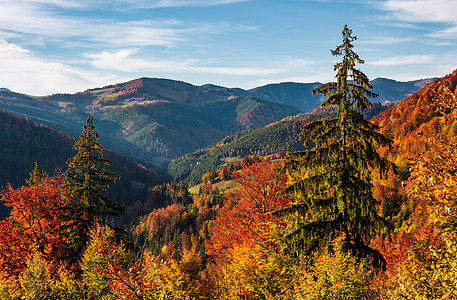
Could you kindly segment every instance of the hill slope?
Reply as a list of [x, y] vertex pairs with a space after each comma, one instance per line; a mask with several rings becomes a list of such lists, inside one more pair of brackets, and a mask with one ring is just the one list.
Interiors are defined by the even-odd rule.
[[[177, 181], [182, 180], [187, 180], [194, 183], [200, 180], [201, 176], [208, 171], [212, 169], [216, 169], [229, 161], [240, 160], [245, 157], [254, 155], [263, 156], [271, 155], [280, 152], [295, 151], [304, 150], [303, 142], [298, 138], [304, 124], [331, 115], [331, 111], [322, 107], [318, 107], [311, 112], [293, 117], [288, 117], [283, 120], [255, 130], [250, 130], [241, 132], [228, 137], [215, 144], [174, 160], [168, 165], [168, 174], [171, 180]], [[386, 110], [389, 106], [384, 106], [379, 103], [375, 103], [372, 109], [366, 111], [364, 116], [368, 119], [382, 111]]]
[[[66, 160], [76, 154], [72, 148], [75, 140], [44, 126], [38, 126], [30, 120], [14, 116], [4, 111], [0, 111], [0, 158], [0, 187], [4, 188], [8, 182], [15, 187], [25, 185], [25, 181], [33, 169], [35, 162], [49, 174], [53, 174], [56, 168], [66, 170]], [[137, 201], [143, 201], [147, 194], [148, 187], [152, 187], [162, 182], [161, 177], [143, 167], [124, 158], [106, 149], [103, 155], [112, 162], [112, 170], [121, 176], [120, 180], [113, 185], [110, 191], [110, 197], [118, 203], [122, 204], [127, 208]], [[0, 217], [4, 217], [5, 211], [0, 208]], [[129, 215], [125, 220], [133, 218], [135, 216]]]
[[393, 149], [389, 153], [390, 157], [397, 160], [398, 162], [407, 161], [412, 158], [421, 156], [426, 149], [426, 141], [429, 137], [434, 138], [440, 135], [447, 136], [448, 139], [453, 140], [457, 139], [457, 128], [455, 124], [455, 120], [450, 120], [451, 116], [448, 111], [439, 112], [440, 106], [451, 99], [457, 97], [457, 69], [453, 73], [438, 79], [424, 87], [416, 93], [398, 103], [397, 105], [385, 111], [374, 118], [373, 121], [381, 127], [381, 132], [388, 136], [394, 140]]
[[396, 140], [417, 129], [421, 124], [426, 123], [436, 117], [436, 110], [440, 103], [441, 95], [443, 92], [443, 86], [447, 88], [451, 93], [456, 93], [457, 77], [457, 69], [453, 73], [438, 79], [430, 83], [414, 94], [406, 98], [393, 107], [376, 116], [373, 121], [379, 125], [383, 133]]
[[32, 97], [8, 91], [0, 91], [0, 107], [10, 112], [29, 117], [36, 122], [50, 127], [75, 137], [79, 134], [80, 126], [88, 116], [92, 116], [105, 146], [141, 163], [150, 166], [156, 166], [157, 164], [193, 151], [213, 143], [234, 132], [261, 127], [290, 115], [299, 113], [298, 109], [288, 105], [275, 103], [239, 94], [230, 89], [210, 85], [199, 87], [184, 82], [162, 79], [143, 78], [127, 82], [89, 90], [74, 94], [58, 94], [45, 97]]

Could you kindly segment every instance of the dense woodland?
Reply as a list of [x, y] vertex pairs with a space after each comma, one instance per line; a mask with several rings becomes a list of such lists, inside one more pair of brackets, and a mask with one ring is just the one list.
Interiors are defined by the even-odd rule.
[[[9, 182], [13, 187], [19, 187], [25, 184], [24, 180], [34, 167], [35, 162], [39, 162], [39, 166], [47, 173], [51, 175], [66, 168], [66, 160], [77, 153], [72, 149], [75, 140], [44, 126], [38, 126], [28, 119], [18, 117], [6, 112], [0, 111], [0, 135], [2, 139], [0, 147], [0, 187], [5, 188]], [[161, 201], [151, 194], [151, 190], [154, 186], [163, 182], [161, 176], [109, 150], [105, 150], [104, 154], [112, 163], [111, 170], [120, 175], [121, 179], [112, 185], [109, 191], [109, 197], [128, 208], [121, 222], [128, 223], [140, 215], [147, 213], [152, 209], [162, 206]], [[0, 203], [0, 218], [4, 218], [9, 211]]]
[[[168, 166], [167, 174], [171, 181], [179, 181], [186, 180], [187, 182], [194, 183], [198, 182], [207, 171], [228, 165], [227, 161], [235, 160], [254, 155], [261, 156], [265, 156], [274, 155], [281, 152], [297, 151], [306, 149], [305, 148], [299, 136], [303, 126], [308, 123], [320, 119], [334, 115], [334, 112], [329, 108], [320, 106], [308, 113], [295, 116], [290, 116], [282, 120], [261, 128], [239, 132], [228, 137], [215, 144], [171, 161]], [[383, 105], [377, 101], [372, 107], [363, 111], [365, 119], [370, 119], [392, 106], [391, 104]]]
[[[218, 167], [220, 162], [216, 160], [206, 169], [197, 192], [189, 193], [188, 181], [162, 183], [155, 181], [150, 189], [144, 189], [144, 198], [125, 206], [112, 194], [121, 170], [115, 168], [116, 160], [104, 151], [90, 117], [87, 121], [79, 140], [74, 141], [73, 157], [56, 172], [44, 163], [25, 166], [30, 174], [27, 182], [7, 186], [2, 193], [0, 201], [9, 208], [9, 214], [0, 223], [0, 298], [5, 299], [457, 299], [457, 114], [457, 71], [434, 82], [368, 121], [362, 112], [373, 106], [369, 100], [376, 96], [370, 89], [368, 78], [356, 66], [364, 63], [353, 50], [354, 35], [346, 26], [343, 31], [343, 42], [331, 53], [342, 60], [335, 65], [337, 81], [321, 85], [313, 91], [324, 96], [323, 113], [308, 122], [295, 123], [304, 149], [287, 152], [263, 153]], [[131, 216], [140, 216], [127, 230], [109, 220], [130, 211]], [[10, 125], [20, 121], [30, 130], [39, 130], [29, 121], [6, 115]], [[235, 188], [221, 192], [216, 182], [233, 181]], [[219, 146], [228, 145], [248, 134], [241, 133], [235, 137], [222, 141]], [[198, 152], [191, 156], [198, 162]]]

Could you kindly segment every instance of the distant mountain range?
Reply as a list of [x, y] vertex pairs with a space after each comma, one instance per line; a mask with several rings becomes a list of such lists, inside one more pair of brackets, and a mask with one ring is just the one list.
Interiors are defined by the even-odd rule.
[[184, 82], [162, 79], [142, 78], [128, 82], [85, 91], [74, 94], [57, 94], [45, 97], [32, 97], [8, 91], [0, 91], [0, 108], [19, 115], [29, 117], [37, 123], [43, 124], [74, 137], [78, 136], [87, 116], [91, 115], [105, 147], [120, 153], [129, 158], [148, 166], [152, 166], [193, 151], [213, 143], [229, 135], [246, 129], [262, 127], [290, 115], [298, 114], [300, 110], [291, 106], [239, 94], [229, 89], [212, 86], [197, 87]]
[[[104, 146], [148, 167], [164, 166], [170, 160], [213, 144], [229, 135], [248, 129], [256, 129], [278, 121], [286, 117], [305, 112], [320, 105], [322, 98], [318, 95], [312, 96], [310, 91], [321, 83], [288, 83], [272, 84], [248, 90], [211, 85], [195, 86], [184, 82], [165, 79], [141, 78], [127, 82], [88, 90], [74, 94], [58, 94], [42, 97], [35, 97], [0, 89], [0, 108], [11, 113], [29, 118], [39, 124], [43, 124], [73, 137], [77, 138], [88, 115], [93, 117], [95, 126], [101, 137], [101, 141]], [[400, 100], [416, 91], [432, 79], [404, 82], [379, 78], [372, 81], [375, 92], [382, 94], [377, 100], [383, 102]]]
[[[312, 95], [312, 90], [321, 85], [319, 82], [313, 83], [302, 83], [286, 82], [288, 83], [271, 84], [244, 91], [247, 95], [267, 100], [286, 104], [297, 107], [303, 112], [308, 112], [319, 105], [323, 99], [321, 94]], [[413, 94], [423, 87], [438, 78], [432, 78], [412, 81], [402, 82], [384, 78], [376, 78], [369, 83], [373, 86], [372, 92], [379, 94], [378, 98], [372, 99], [372, 102], [388, 103], [395, 103]]]

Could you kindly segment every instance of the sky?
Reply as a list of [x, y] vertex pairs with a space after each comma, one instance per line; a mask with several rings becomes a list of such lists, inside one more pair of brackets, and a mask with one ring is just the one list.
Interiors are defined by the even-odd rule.
[[164, 78], [183, 81], [196, 85], [211, 84], [248, 89], [271, 83], [288, 82], [326, 82], [334, 80], [333, 64], [339, 60], [329, 52], [342, 42], [342, 29], [346, 23], [356, 37], [353, 50], [366, 62], [360, 68], [371, 79], [382, 77], [403, 81], [444, 76], [457, 68], [457, 0], [200, 0], [0, 0], [0, 87], [35, 96], [57, 93], [73, 93], [143, 77]]

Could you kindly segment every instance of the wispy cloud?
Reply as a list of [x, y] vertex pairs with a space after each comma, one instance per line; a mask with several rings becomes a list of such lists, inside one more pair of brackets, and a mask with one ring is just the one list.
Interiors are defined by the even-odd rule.
[[371, 39], [366, 40], [362, 40], [358, 42], [359, 44], [376, 45], [390, 45], [402, 43], [406, 43], [414, 41], [414, 39], [410, 37], [396, 37], [390, 36], [388, 37], [378, 36]]
[[116, 21], [104, 18], [95, 19], [83, 18], [53, 14], [38, 7], [29, 6], [23, 7], [12, 2], [10, 4], [0, 3], [0, 28], [7, 28], [10, 35], [14, 35], [18, 38], [29, 39], [35, 41], [39, 39], [49, 42], [55, 40], [77, 40], [81, 41], [101, 44], [102, 43], [129, 45], [134, 44], [139, 46], [146, 45], [156, 45], [171, 46], [176, 42], [184, 40], [182, 25], [168, 20], [162, 20], [162, 22], [147, 21], [125, 22]]
[[450, 27], [446, 29], [436, 31], [433, 33], [429, 34], [429, 36], [437, 38], [456, 39], [457, 37], [457, 24], [454, 26]]
[[457, 1], [453, 0], [432, 0], [434, 1], [426, 0], [389, 0], [381, 4], [384, 9], [392, 11], [397, 18], [405, 21], [416, 22], [434, 22], [453, 23], [457, 23], [457, 16], [455, 13], [457, 10]]
[[229, 4], [249, 1], [251, 0], [156, 0], [150, 1], [134, 0], [129, 1], [142, 7], [154, 8], [169, 7], [174, 7], [187, 6], [185, 7], [194, 6], [212, 6]]
[[432, 37], [445, 38], [457, 38], [457, 14], [455, 13], [457, 10], [457, 1], [453, 0], [389, 0], [380, 4], [382, 9], [392, 12], [394, 17], [399, 20], [406, 22], [430, 22], [446, 24], [449, 28], [437, 31], [428, 35]]
[[199, 73], [233, 75], [264, 75], [280, 73], [286, 70], [278, 67], [262, 68], [247, 66], [236, 67], [218, 66], [207, 66], [208, 60], [204, 61], [193, 59], [148, 58], [139, 56], [135, 56], [139, 49], [123, 49], [118, 51], [104, 51], [100, 53], [85, 55], [92, 60], [92, 65], [97, 68], [107, 70], [115, 70], [125, 72], [143, 72], [148, 71], [178, 73]]
[[110, 75], [104, 75], [100, 72], [96, 73], [81, 70], [58, 62], [54, 62], [40, 58], [30, 51], [18, 45], [12, 44], [0, 39], [0, 69], [0, 84], [4, 87], [20, 92], [36, 95], [42, 95], [50, 93], [63, 92], [77, 92], [102, 83], [108, 84], [116, 78]]
[[[64, 40], [74, 44], [78, 42], [84, 43], [84, 47], [109, 45], [114, 46], [159, 46], [172, 47], [177, 44], [202, 35], [215, 34], [235, 31], [244, 32], [257, 30], [257, 27], [240, 24], [231, 24], [224, 22], [207, 23], [203, 22], [186, 22], [176, 19], [150, 19], [126, 21], [104, 17], [84, 17], [65, 14], [65, 10], [61, 11], [50, 9], [50, 5], [57, 5], [64, 8], [79, 4], [75, 1], [55, 0], [51, 1], [39, 0], [0, 1], [0, 38], [4, 39], [13, 37], [21, 39], [23, 43], [31, 44], [40, 39], [43, 43]], [[224, 3], [240, 1], [214, 1], [213, 5]], [[182, 1], [188, 4], [196, 3], [200, 1]], [[80, 4], [82, 8], [92, 4], [88, 3]], [[171, 1], [170, 4], [179, 4], [181, 1]]]
[[430, 55], [411, 55], [407, 56], [399, 56], [391, 57], [374, 61], [367, 62], [366, 65], [383, 66], [395, 66], [399, 65], [418, 64], [423, 64], [432, 62], [434, 58]]

